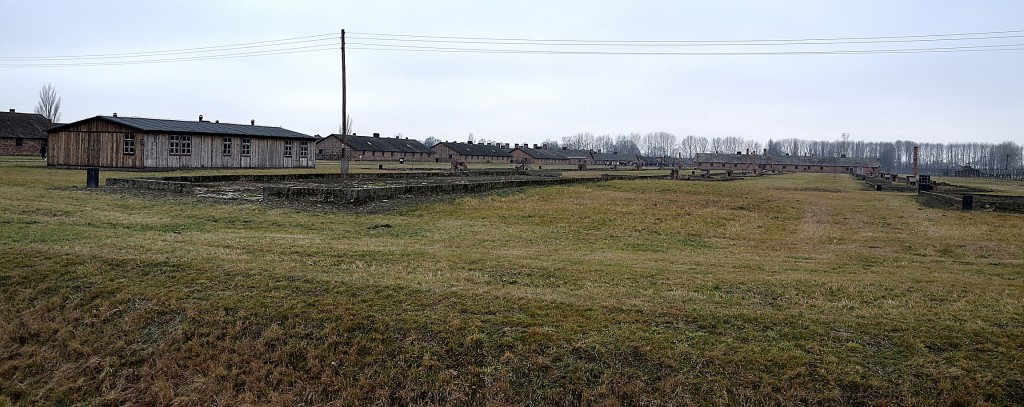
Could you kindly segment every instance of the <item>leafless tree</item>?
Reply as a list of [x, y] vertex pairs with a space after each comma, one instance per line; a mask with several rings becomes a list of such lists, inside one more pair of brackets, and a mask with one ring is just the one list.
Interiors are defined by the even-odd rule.
[[61, 105], [61, 99], [57, 94], [55, 88], [49, 83], [42, 87], [39, 94], [39, 100], [34, 112], [40, 114], [49, 119], [56, 124], [59, 120], [61, 115], [60, 111]]

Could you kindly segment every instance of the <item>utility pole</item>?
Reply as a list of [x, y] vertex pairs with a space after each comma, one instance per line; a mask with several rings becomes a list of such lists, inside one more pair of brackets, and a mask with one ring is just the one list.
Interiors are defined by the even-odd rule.
[[341, 65], [342, 69], [341, 71], [342, 75], [342, 136], [345, 136], [349, 134], [347, 115], [347, 99], [346, 76], [346, 66], [345, 43], [345, 31], [343, 28], [340, 32]]

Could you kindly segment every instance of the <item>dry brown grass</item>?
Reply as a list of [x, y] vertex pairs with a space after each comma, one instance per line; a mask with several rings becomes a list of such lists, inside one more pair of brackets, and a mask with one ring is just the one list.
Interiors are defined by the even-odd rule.
[[387, 214], [310, 213], [248, 205], [222, 205], [187, 201], [155, 201], [70, 188], [84, 181], [83, 173], [14, 163], [3, 166], [0, 180], [0, 404], [231, 404], [311, 405], [420, 404], [520, 404], [999, 405], [1024, 403], [1024, 216], [1008, 214], [962, 212], [922, 208], [907, 195], [862, 191], [858, 183], [843, 176], [800, 174], [721, 183], [630, 181], [535, 189], [407, 209]]

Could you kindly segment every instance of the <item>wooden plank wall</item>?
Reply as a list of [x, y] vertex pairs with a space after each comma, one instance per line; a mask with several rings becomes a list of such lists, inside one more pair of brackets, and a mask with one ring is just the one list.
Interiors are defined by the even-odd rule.
[[[143, 168], [143, 156], [139, 143], [146, 138], [143, 134], [132, 129], [112, 123], [96, 120], [92, 120], [78, 125], [49, 135], [48, 158], [48, 165], [127, 168]], [[136, 134], [136, 153], [132, 155], [123, 154], [123, 136], [126, 132]]]
[[[262, 137], [249, 137], [231, 136], [231, 155], [223, 155], [223, 141], [225, 136], [199, 135], [191, 135], [192, 150], [190, 155], [169, 155], [170, 142], [168, 134], [147, 134], [145, 168], [311, 168], [315, 166], [315, 140], [308, 140], [309, 152], [306, 158], [300, 157], [301, 140], [292, 140], [292, 157], [284, 157], [284, 139], [274, 139]], [[241, 155], [243, 138], [249, 138], [251, 142], [250, 156], [245, 157]]]
[[[308, 157], [301, 158], [301, 140], [292, 140], [292, 157], [284, 157], [284, 140], [262, 137], [251, 137], [251, 154], [247, 157], [241, 156], [241, 141], [243, 137], [231, 136], [232, 147], [230, 156], [222, 154], [224, 136], [202, 135], [191, 135], [192, 150], [190, 155], [169, 155], [169, 134], [145, 133], [101, 120], [91, 120], [61, 131], [50, 134], [48, 165], [120, 168], [309, 168], [315, 167], [315, 139], [308, 140]], [[136, 138], [136, 153], [132, 154], [123, 154], [123, 137], [124, 133], [134, 133]]]

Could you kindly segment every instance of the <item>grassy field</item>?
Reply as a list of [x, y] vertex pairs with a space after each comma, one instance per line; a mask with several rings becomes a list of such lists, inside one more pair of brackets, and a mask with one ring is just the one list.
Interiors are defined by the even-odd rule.
[[0, 405], [248, 404], [425, 405], [641, 405], [1020, 405], [1024, 397], [1024, 215], [926, 209], [905, 194], [864, 191], [861, 183], [842, 175], [793, 174], [729, 182], [623, 181], [519, 190], [369, 215], [207, 203], [191, 200], [155, 200], [83, 190], [84, 171], [47, 169], [38, 161], [5, 160], [0, 171]]

